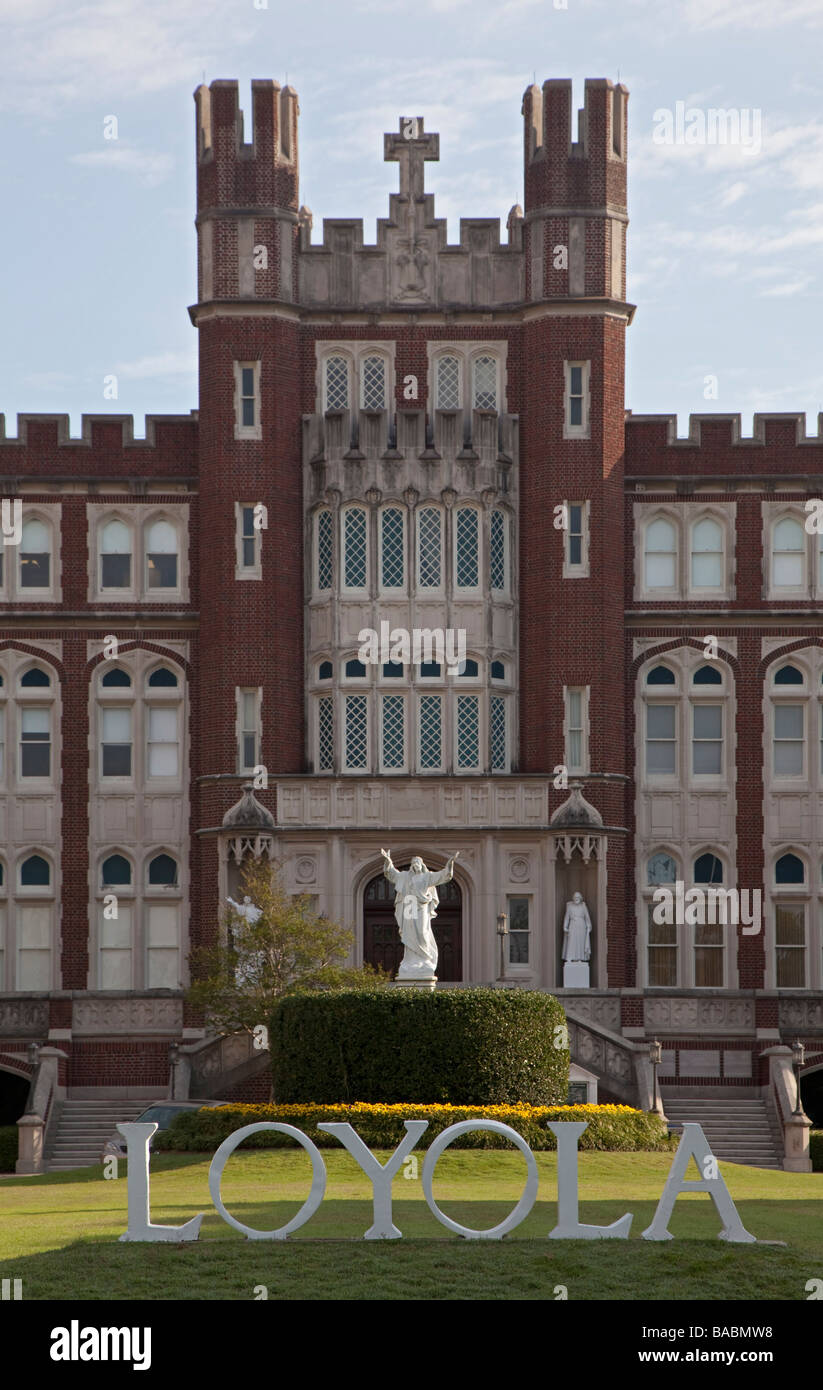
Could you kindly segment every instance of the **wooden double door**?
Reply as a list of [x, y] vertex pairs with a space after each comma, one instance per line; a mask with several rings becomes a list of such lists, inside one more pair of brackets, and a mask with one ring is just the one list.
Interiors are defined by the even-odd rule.
[[[403, 947], [394, 913], [395, 901], [395, 887], [380, 873], [368, 883], [364, 896], [364, 959], [367, 963], [381, 967], [394, 978], [403, 956]], [[462, 895], [458, 884], [453, 880], [438, 887], [439, 906], [432, 925], [438, 948], [437, 979], [444, 981], [462, 981]]]

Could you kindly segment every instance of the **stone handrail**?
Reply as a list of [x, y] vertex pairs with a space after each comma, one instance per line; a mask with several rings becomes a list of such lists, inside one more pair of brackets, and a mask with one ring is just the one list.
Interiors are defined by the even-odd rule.
[[[566, 1013], [572, 1061], [593, 1072], [603, 1088], [619, 1098], [620, 1102], [647, 1111], [654, 1109], [653, 1077], [647, 1046], [627, 1039], [596, 1022], [576, 1016], [573, 1009], [566, 1008]], [[662, 1107], [658, 1102], [658, 1113], [662, 1114]]]
[[59, 1116], [60, 1104], [64, 1091], [59, 1082], [59, 1061], [67, 1055], [55, 1047], [42, 1047], [39, 1051], [24, 1115], [18, 1120], [18, 1155], [15, 1172], [22, 1174], [33, 1174], [43, 1172], [47, 1144]]
[[769, 1097], [782, 1127], [783, 1147], [783, 1170], [797, 1172], [810, 1172], [812, 1168], [809, 1150], [809, 1134], [812, 1123], [802, 1110], [797, 1111], [798, 1097], [798, 1087], [792, 1066], [792, 1053], [790, 1047], [779, 1045], [765, 1049], [761, 1055], [769, 1057]]
[[270, 1066], [269, 1050], [256, 1048], [252, 1034], [242, 1034], [211, 1037], [181, 1048], [175, 1074], [174, 1099], [211, 1099]]

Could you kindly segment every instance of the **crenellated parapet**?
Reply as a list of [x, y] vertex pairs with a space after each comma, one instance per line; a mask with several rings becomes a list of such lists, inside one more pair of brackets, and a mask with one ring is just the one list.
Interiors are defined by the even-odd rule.
[[362, 219], [323, 219], [323, 244], [311, 245], [311, 220], [307, 214], [301, 227], [299, 282], [301, 303], [308, 310], [335, 306], [376, 310], [390, 307], [424, 309], [487, 309], [511, 307], [523, 299], [522, 211], [514, 207], [508, 217], [508, 243], [501, 242], [499, 219], [461, 219], [459, 243], [448, 244], [446, 221], [435, 216], [433, 195], [424, 191], [424, 162], [439, 159], [439, 135], [425, 132], [423, 117], [401, 118], [398, 133], [384, 134], [384, 159], [399, 164], [399, 191], [389, 197], [389, 218], [378, 219], [376, 244], [364, 244]]
[[774, 475], [798, 476], [813, 480], [819, 474], [823, 486], [823, 413], [818, 415], [817, 435], [807, 435], [804, 413], [755, 413], [750, 437], [742, 434], [740, 414], [691, 414], [687, 436], [677, 436], [677, 415], [626, 415], [625, 428], [627, 478], [708, 475], [715, 481], [726, 475], [752, 481], [759, 475], [772, 488]]
[[297, 92], [270, 80], [252, 80], [253, 139], [246, 143], [237, 82], [218, 80], [196, 89], [198, 276], [198, 301], [202, 302], [243, 299], [294, 300], [294, 257], [298, 220], [299, 182]]
[[583, 107], [578, 113], [576, 139], [572, 127], [572, 82], [563, 78], [528, 87], [523, 97], [524, 137], [525, 234], [528, 298], [607, 298], [620, 303], [625, 295], [627, 88], [604, 79], [587, 79]]
[[18, 414], [16, 436], [7, 436], [5, 416], [0, 413], [0, 479], [36, 477], [75, 479], [78, 483], [114, 474], [181, 479], [196, 478], [198, 453], [198, 411], [193, 411], [188, 415], [153, 415], [145, 417], [145, 438], [135, 438], [133, 417], [129, 415], [85, 414], [81, 417], [81, 432], [79, 436], [70, 435], [70, 417], [64, 414]]

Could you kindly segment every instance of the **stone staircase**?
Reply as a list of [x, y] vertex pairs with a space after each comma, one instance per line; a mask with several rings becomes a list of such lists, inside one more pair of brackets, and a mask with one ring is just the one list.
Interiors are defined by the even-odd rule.
[[115, 1131], [116, 1123], [135, 1120], [147, 1106], [147, 1101], [109, 1100], [67, 1100], [63, 1102], [57, 1125], [56, 1133], [47, 1146], [45, 1166], [47, 1171], [68, 1170], [100, 1163], [103, 1144]]
[[721, 1160], [764, 1168], [782, 1169], [782, 1149], [780, 1140], [765, 1101], [760, 1099], [735, 1099], [667, 1098], [664, 1092], [662, 1099], [670, 1130], [680, 1133], [685, 1122], [699, 1123], [714, 1155]]

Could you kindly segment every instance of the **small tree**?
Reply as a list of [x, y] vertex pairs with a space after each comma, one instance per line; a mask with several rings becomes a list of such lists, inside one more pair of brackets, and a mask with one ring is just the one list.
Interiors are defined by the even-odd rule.
[[334, 921], [315, 912], [307, 894], [292, 896], [285, 890], [280, 867], [263, 859], [250, 859], [240, 875], [244, 893], [258, 913], [254, 921], [231, 906], [225, 911], [226, 940], [213, 946], [194, 948], [189, 959], [194, 980], [186, 996], [217, 1033], [224, 1035], [254, 1031], [257, 1026], [268, 1021], [275, 1001], [285, 995], [308, 990], [329, 990], [374, 987], [386, 982], [390, 977], [368, 965], [356, 969], [344, 963], [354, 939], [353, 934]]

